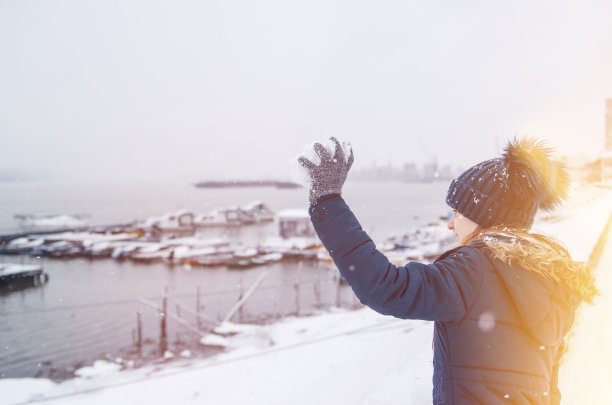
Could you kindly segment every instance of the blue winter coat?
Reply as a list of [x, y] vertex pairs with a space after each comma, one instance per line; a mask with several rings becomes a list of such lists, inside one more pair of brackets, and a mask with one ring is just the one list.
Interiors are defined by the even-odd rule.
[[580, 300], [568, 287], [524, 269], [511, 267], [492, 258], [483, 242], [448, 251], [431, 264], [412, 262], [400, 267], [394, 265], [378, 250], [341, 197], [337, 194], [323, 198], [309, 210], [315, 230], [343, 276], [361, 302], [379, 313], [406, 319], [434, 320], [434, 349], [433, 404], [559, 404], [560, 398], [557, 383], [558, 366], [563, 350], [563, 338], [573, 323], [575, 310]]

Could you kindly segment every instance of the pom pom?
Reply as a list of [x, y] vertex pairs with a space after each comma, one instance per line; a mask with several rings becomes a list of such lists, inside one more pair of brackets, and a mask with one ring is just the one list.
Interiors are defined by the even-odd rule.
[[504, 150], [503, 160], [508, 172], [509, 187], [520, 196], [535, 198], [541, 208], [545, 210], [552, 210], [568, 197], [569, 177], [565, 164], [551, 160], [552, 149], [547, 147], [542, 140], [524, 137], [511, 140]]

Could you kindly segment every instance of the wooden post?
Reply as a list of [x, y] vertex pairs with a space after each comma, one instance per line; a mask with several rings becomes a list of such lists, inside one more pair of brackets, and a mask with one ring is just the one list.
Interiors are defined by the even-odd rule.
[[141, 313], [139, 310], [137, 313], [137, 342], [136, 342], [139, 358], [142, 354], [142, 324]]
[[162, 300], [161, 324], [160, 325], [160, 348], [161, 356], [163, 356], [166, 351], [167, 347], [167, 321], [166, 323], [167, 317], [167, 297], [165, 291]]
[[[241, 304], [238, 311], [239, 323], [242, 323], [244, 319], [243, 307]], [[240, 286], [240, 290], [239, 297], [238, 301], [240, 302], [243, 298], [244, 296], [243, 285], [241, 282]]]
[[251, 295], [267, 275], [269, 273], [269, 269], [266, 269], [260, 274], [258, 278], [250, 288], [238, 302], [234, 306], [227, 315], [223, 319], [222, 323], [225, 322], [230, 321], [232, 317], [242, 306], [250, 297]]
[[336, 278], [337, 282], [336, 295], [336, 307], [340, 307], [340, 299], [341, 287], [341, 283], [342, 281], [340, 276], [337, 276]]
[[299, 315], [300, 313], [299, 294], [299, 283], [296, 281], [294, 284], [295, 295], [296, 313], [296, 315]]
[[320, 283], [320, 279], [316, 278], [313, 285], [315, 297], [316, 301], [315, 304], [316, 309], [320, 309], [321, 307], [321, 298]]
[[198, 329], [202, 329], [201, 325], [200, 312], [200, 287], [198, 284], [197, 288], [196, 297], [196, 311], [197, 327]]

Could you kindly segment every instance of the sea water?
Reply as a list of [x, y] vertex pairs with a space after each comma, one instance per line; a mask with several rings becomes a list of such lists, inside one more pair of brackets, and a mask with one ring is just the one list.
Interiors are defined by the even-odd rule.
[[[97, 359], [140, 358], [135, 353], [137, 315], [141, 318], [144, 347], [142, 357], [159, 357], [160, 315], [163, 294], [169, 296], [166, 311], [192, 325], [197, 324], [193, 313], [198, 303], [200, 312], [208, 318], [223, 319], [264, 270], [267, 276], [246, 304], [231, 320], [241, 322], [259, 322], [289, 315], [301, 315], [332, 306], [352, 306], [357, 302], [349, 288], [339, 283], [337, 270], [329, 263], [303, 261], [283, 262], [242, 270], [235, 270], [222, 266], [207, 268], [168, 265], [163, 263], [141, 264], [103, 259], [61, 259], [0, 255], [1, 262], [40, 263], [51, 278], [45, 286], [0, 294], [0, 378], [42, 376], [59, 379], [68, 376], [74, 368], [90, 364]], [[36, 183], [0, 183], [0, 234], [20, 232], [13, 215], [18, 214], [86, 214], [86, 223], [93, 225], [116, 224], [141, 220], [179, 209], [205, 213], [217, 208], [246, 204], [254, 200], [262, 201], [275, 212], [285, 209], [307, 208], [307, 191], [302, 189], [250, 188], [197, 188], [186, 182], [165, 183], [110, 183], [99, 184], [56, 182]], [[438, 219], [449, 211], [444, 202], [447, 183], [347, 182], [343, 195], [365, 230], [377, 244], [390, 236]], [[276, 223], [234, 229], [220, 228], [208, 231], [211, 236], [223, 236], [249, 245], [277, 233]], [[194, 351], [199, 337], [178, 322], [168, 318], [168, 349], [175, 352], [188, 348]]]

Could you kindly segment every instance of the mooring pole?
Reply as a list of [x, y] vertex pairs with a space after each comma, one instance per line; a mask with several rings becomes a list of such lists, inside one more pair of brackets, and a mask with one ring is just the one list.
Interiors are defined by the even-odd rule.
[[316, 301], [315, 306], [318, 309], [322, 308], [321, 307], [321, 296], [320, 283], [320, 279], [316, 278], [313, 287]]
[[299, 283], [296, 281], [294, 284], [295, 296], [296, 314], [297, 315], [301, 314], [300, 313], [299, 294]]
[[340, 307], [340, 301], [341, 283], [341, 279], [338, 275], [336, 278], [337, 280], [336, 299], [336, 307]]
[[198, 284], [197, 288], [196, 299], [196, 310], [197, 328], [200, 329], [201, 329], [200, 310], [200, 287]]
[[137, 342], [136, 342], [138, 350], [138, 355], [141, 356], [142, 354], [142, 326], [141, 313], [139, 310], [137, 313]]
[[167, 347], [167, 330], [166, 326], [167, 322], [166, 323], [167, 317], [167, 289], [166, 289], [163, 296], [162, 303], [161, 323], [160, 326], [160, 350], [162, 357], [166, 351]]
[[[242, 307], [242, 304], [239, 308], [238, 312], [239, 322], [242, 323], [244, 319], [243, 305]], [[241, 281], [240, 287], [240, 291], [239, 295], [238, 302], [241, 302], [244, 296], [244, 288], [242, 283]]]

